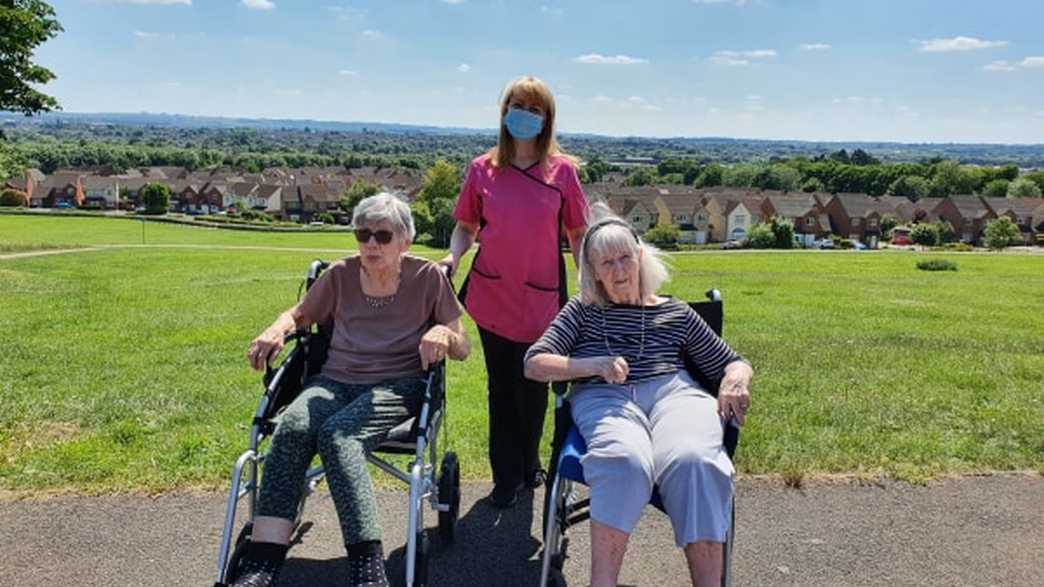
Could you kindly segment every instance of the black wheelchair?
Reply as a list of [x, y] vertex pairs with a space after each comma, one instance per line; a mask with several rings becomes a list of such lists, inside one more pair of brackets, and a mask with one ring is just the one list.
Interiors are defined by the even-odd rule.
[[[580, 460], [588, 448], [574, 425], [568, 401], [562, 397], [568, 386], [555, 383], [556, 401], [552, 452], [547, 479], [544, 507], [544, 537], [540, 587], [565, 587], [566, 583], [562, 570], [567, 556], [568, 539], [566, 535], [569, 528], [590, 518], [590, 500], [579, 493], [577, 486], [585, 484]], [[720, 337], [723, 323], [723, 308], [720, 291], [713, 289], [706, 293], [708, 300], [689, 304]], [[723, 587], [731, 585], [731, 558], [735, 526], [735, 504], [733, 500], [729, 529], [723, 549], [723, 570], [721, 582]], [[729, 458], [733, 460], [739, 437], [739, 428], [731, 422], [725, 427], [723, 444]], [[720, 382], [709, 380], [693, 366], [687, 364], [687, 370], [696, 382], [713, 395], [717, 395]], [[655, 488], [650, 503], [659, 509], [664, 510], [658, 492]]]
[[[445, 452], [436, 475], [437, 441], [446, 417], [445, 392], [445, 363], [441, 362], [428, 369], [425, 394], [420, 413], [393, 429], [374, 453], [414, 456], [404, 471], [373, 453], [367, 455], [368, 462], [409, 485], [409, 515], [405, 564], [405, 586], [420, 587], [427, 585], [430, 547], [424, 524], [425, 499], [438, 514], [438, 531], [441, 544], [449, 544], [454, 540], [460, 505], [460, 481], [459, 462], [455, 452]], [[307, 378], [320, 371], [326, 359], [333, 326], [324, 324], [292, 333], [287, 339], [294, 344], [277, 368], [268, 368], [263, 380], [265, 389], [254, 415], [249, 447], [239, 457], [234, 465], [217, 565], [216, 587], [232, 583], [245, 544], [249, 539], [256, 510], [259, 485], [259, 473], [266, 455], [264, 443], [274, 433], [277, 417], [300, 393]], [[324, 478], [322, 465], [307, 470], [304, 490], [293, 527], [296, 532], [300, 524], [306, 499]], [[237, 506], [243, 497], [248, 497], [249, 519], [233, 542]], [[329, 263], [317, 260], [312, 263], [302, 287], [309, 289]]]

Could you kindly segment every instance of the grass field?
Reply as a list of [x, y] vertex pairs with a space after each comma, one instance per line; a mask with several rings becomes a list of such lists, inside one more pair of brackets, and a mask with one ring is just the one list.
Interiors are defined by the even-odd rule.
[[[740, 446], [738, 465], [741, 473], [774, 473], [795, 481], [811, 474], [842, 473], [919, 481], [939, 475], [1011, 470], [1044, 470], [1044, 256], [1027, 255], [808, 252], [804, 253], [705, 253], [673, 256], [674, 278], [664, 291], [685, 299], [698, 299], [709, 286], [721, 288], [726, 300], [726, 339], [755, 365], [754, 406]], [[243, 354], [251, 338], [294, 301], [300, 279], [315, 252], [132, 248], [0, 261], [0, 333], [0, 488], [15, 490], [75, 489], [85, 492], [223, 485], [235, 456], [246, 444], [249, 420], [260, 392], [259, 377], [247, 367]], [[467, 361], [450, 365], [450, 445], [461, 454], [465, 477], [487, 477], [484, 373], [480, 346], [470, 323], [475, 351]], [[0, 244], [132, 244], [137, 223], [99, 219], [44, 219], [0, 216]], [[338, 249], [352, 244], [341, 235], [269, 235], [150, 225], [146, 230], [163, 244], [240, 245]], [[928, 256], [954, 259], [959, 272], [917, 272], [915, 262]], [[419, 248], [416, 252], [434, 258], [443, 253]]]

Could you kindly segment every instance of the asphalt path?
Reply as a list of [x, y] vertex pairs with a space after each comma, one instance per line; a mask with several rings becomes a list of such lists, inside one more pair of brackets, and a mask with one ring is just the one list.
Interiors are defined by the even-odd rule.
[[[896, 585], [1044, 586], [1044, 477], [1031, 474], [949, 479], [918, 487], [900, 483], [868, 484], [853, 482], [817, 483], [798, 491], [767, 480], [739, 480], [737, 496], [737, 536], [733, 567], [735, 585]], [[61, 497], [0, 500], [0, 536], [4, 536], [0, 565], [0, 586], [167, 586], [212, 585], [225, 496], [217, 493], [181, 493], [158, 496]], [[441, 546], [433, 533], [432, 586], [529, 586], [538, 585], [541, 492], [529, 496], [511, 511], [496, 511], [483, 500], [489, 486], [471, 483], [465, 486], [457, 542]], [[321, 489], [308, 503], [299, 539], [293, 548], [279, 585], [344, 586], [346, 563], [335, 514], [328, 495]], [[666, 517], [649, 508], [632, 538], [621, 577], [621, 585], [668, 587], [688, 585], [682, 553], [674, 547]], [[379, 498], [390, 572], [401, 573], [406, 520], [405, 493], [382, 489]], [[587, 585], [588, 528], [584, 525], [573, 529], [565, 571], [570, 585]], [[427, 526], [434, 526], [434, 515], [427, 515]]]

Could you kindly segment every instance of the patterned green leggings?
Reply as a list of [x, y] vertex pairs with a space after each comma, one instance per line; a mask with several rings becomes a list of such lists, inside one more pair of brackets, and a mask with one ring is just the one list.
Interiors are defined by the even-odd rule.
[[418, 377], [373, 384], [345, 384], [320, 375], [309, 379], [301, 395], [292, 402], [280, 417], [265, 464], [257, 514], [293, 520], [303, 492], [304, 476], [315, 454], [321, 457], [346, 546], [365, 541], [380, 540], [380, 526], [373, 489], [366, 462], [366, 453], [375, 449], [392, 428], [418, 413], [423, 400], [425, 380]]

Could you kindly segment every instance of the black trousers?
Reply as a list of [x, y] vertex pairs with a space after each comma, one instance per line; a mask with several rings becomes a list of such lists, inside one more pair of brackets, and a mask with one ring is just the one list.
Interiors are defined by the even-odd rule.
[[523, 357], [531, 344], [511, 341], [479, 327], [479, 333], [484, 353], [488, 382], [489, 418], [489, 457], [495, 486], [510, 489], [528, 482], [540, 466], [539, 451], [548, 399], [548, 383], [529, 380], [523, 376]]

